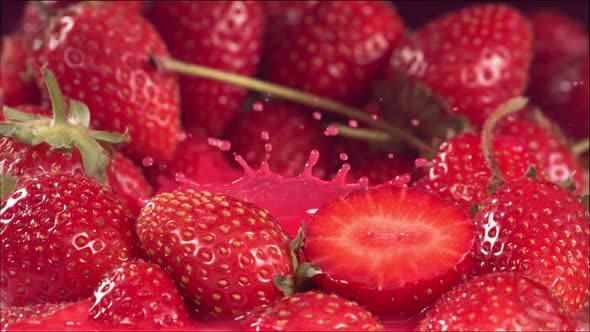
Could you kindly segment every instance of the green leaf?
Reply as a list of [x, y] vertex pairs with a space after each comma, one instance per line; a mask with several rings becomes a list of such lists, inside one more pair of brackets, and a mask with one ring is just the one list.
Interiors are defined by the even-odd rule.
[[0, 201], [4, 201], [15, 189], [16, 188], [17, 178], [12, 176], [8, 174], [0, 174]]
[[109, 161], [109, 157], [100, 144], [96, 141], [86, 132], [79, 132], [79, 134], [75, 135], [74, 144], [76, 148], [80, 151], [86, 176], [94, 178], [98, 182], [104, 184], [107, 182], [106, 175], [106, 171]]
[[4, 107], [3, 113], [6, 120], [21, 122], [26, 122], [39, 120], [43, 118], [47, 118], [40, 115], [23, 112], [13, 108], [9, 107]]
[[126, 130], [124, 134], [116, 133], [112, 133], [104, 131], [90, 131], [90, 136], [97, 140], [104, 142], [112, 143], [117, 144], [125, 142], [129, 140], [129, 135], [127, 131]]
[[54, 123], [58, 125], [63, 125], [67, 122], [66, 115], [66, 107], [63, 96], [58, 83], [53, 73], [47, 67], [43, 67], [41, 71], [51, 99]]
[[590, 199], [589, 195], [579, 195], [578, 197], [581, 203], [585, 206], [586, 210], [590, 212]]
[[0, 135], [7, 137], [12, 137], [13, 134], [16, 128], [16, 126], [15, 125], [11, 123], [7, 123], [1, 122], [0, 125]]
[[88, 128], [90, 123], [90, 112], [87, 106], [83, 103], [75, 100], [70, 100], [70, 111], [68, 118], [68, 122], [73, 125], [80, 125], [84, 127], [84, 128]]
[[294, 292], [294, 285], [293, 276], [274, 276], [273, 278], [273, 282], [274, 286], [282, 292], [284, 296], [289, 296], [293, 294]]

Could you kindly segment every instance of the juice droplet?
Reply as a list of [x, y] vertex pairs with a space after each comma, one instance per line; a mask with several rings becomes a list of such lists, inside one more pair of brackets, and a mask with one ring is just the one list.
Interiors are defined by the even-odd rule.
[[315, 120], [320, 120], [322, 119], [322, 115], [321, 113], [316, 111], [315, 113], [314, 111], [312, 115]]
[[326, 136], [334, 136], [338, 135], [338, 128], [334, 125], [330, 125], [325, 129], [324, 134]]
[[429, 164], [428, 160], [424, 158], [417, 158], [414, 163], [416, 168], [419, 168], [424, 167], [429, 165]]
[[348, 123], [349, 127], [353, 128], [357, 128], [358, 126], [358, 121], [353, 119], [349, 120]]
[[149, 157], [144, 157], [142, 160], [142, 165], [146, 167], [149, 167], [153, 165], [153, 158]]
[[270, 135], [269, 134], [267, 131], [262, 131], [260, 136], [262, 140], [266, 141], [269, 140]]
[[187, 133], [183, 131], [180, 131], [177, 135], [177, 141], [180, 142], [181, 142], [187, 139], [188, 137]]
[[348, 159], [348, 157], [347, 153], [343, 153], [345, 152], [341, 153], [340, 154], [339, 156], [340, 160], [345, 161], [349, 160]]
[[225, 140], [217, 139], [218, 138], [209, 137], [207, 140], [208, 144], [215, 147], [219, 148], [222, 151], [229, 151], [231, 148], [231, 144], [229, 141]]
[[391, 185], [398, 187], [401, 187], [411, 182], [411, 178], [410, 174], [405, 173], [405, 174], [400, 175], [396, 176], [393, 180], [391, 180], [384, 183]]
[[388, 153], [387, 157], [390, 159], [393, 159], [395, 155], [393, 154], [395, 153]]
[[264, 107], [263, 103], [259, 102], [255, 102], [252, 106], [252, 109], [257, 112], [263, 111]]
[[378, 115], [376, 114], [372, 114], [371, 117], [373, 120], [377, 120], [378, 119]]
[[418, 119], [414, 118], [410, 120], [412, 121], [411, 122], [412, 126], [416, 127], [419, 126], [420, 122]]
[[[266, 143], [264, 146], [266, 152], [268, 153], [272, 152], [272, 144], [270, 143]], [[268, 160], [270, 156], [269, 155], [266, 159]]]
[[177, 172], [175, 175], [175, 180], [176, 182], [184, 184], [189, 182], [189, 181], [186, 177], [184, 173], [180, 172]]

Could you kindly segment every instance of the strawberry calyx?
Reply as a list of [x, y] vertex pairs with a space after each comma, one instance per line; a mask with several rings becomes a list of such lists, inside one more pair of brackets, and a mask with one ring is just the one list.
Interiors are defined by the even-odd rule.
[[119, 134], [102, 131], [90, 130], [90, 112], [86, 105], [79, 101], [70, 100], [68, 109], [55, 76], [48, 68], [41, 68], [43, 77], [48, 89], [52, 105], [53, 118], [34, 114], [30, 114], [8, 107], [3, 110], [6, 122], [0, 122], [0, 134], [7, 137], [11, 137], [19, 141], [33, 146], [43, 143], [47, 143], [54, 149], [66, 152], [70, 151], [74, 148], [78, 149], [82, 158], [85, 174], [101, 183], [106, 184], [106, 171], [110, 158], [108, 143], [117, 144], [127, 141], [129, 137], [127, 133]]
[[13, 192], [16, 187], [17, 182], [17, 178], [12, 176], [8, 174], [0, 174], [0, 201], [4, 201], [9, 195], [9, 194]]

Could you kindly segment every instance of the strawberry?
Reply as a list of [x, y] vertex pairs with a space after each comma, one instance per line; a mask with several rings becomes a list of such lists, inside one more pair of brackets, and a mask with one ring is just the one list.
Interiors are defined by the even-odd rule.
[[85, 330], [89, 326], [88, 311], [92, 302], [88, 299], [77, 302], [71, 303], [66, 302], [62, 303], [45, 303], [21, 307], [12, 306], [0, 308], [0, 328], [4, 331], [59, 330]]
[[406, 76], [413, 82], [427, 87], [444, 101], [444, 107], [449, 111], [466, 116], [474, 125], [481, 125], [496, 107], [513, 97], [521, 95], [526, 86], [532, 51], [532, 34], [528, 21], [517, 10], [502, 4], [480, 4], [454, 11], [432, 21], [416, 30], [414, 34], [395, 49], [390, 63], [389, 76], [392, 80], [398, 72]]
[[70, 174], [49, 173], [30, 179], [0, 204], [1, 261], [0, 265], [1, 295], [2, 302], [7, 305], [24, 305], [49, 302], [71, 301], [90, 296], [94, 287], [98, 284], [103, 274], [119, 264], [136, 256], [136, 237], [132, 215], [105, 187], [86, 177]]
[[309, 9], [317, 5], [318, 1], [310, 0], [299, 1], [287, 0], [278, 1], [274, 0], [268, 1], [261, 1], [266, 19], [266, 34], [272, 34], [280, 28], [280, 26], [287, 24], [289, 25], [298, 23], [301, 18], [304, 17], [304, 12]]
[[[321, 152], [329, 150], [329, 143], [323, 132], [321, 125], [318, 121], [314, 120], [311, 114], [299, 106], [275, 101], [263, 103], [256, 103], [254, 110], [242, 114], [235, 120], [234, 124], [227, 133], [227, 138], [232, 144], [232, 149], [251, 164], [257, 166], [269, 156], [268, 162], [271, 170], [276, 173], [288, 177], [293, 177], [299, 175], [303, 169], [313, 148]], [[321, 178], [324, 174], [325, 170], [316, 167], [316, 175]]]
[[109, 187], [112, 193], [120, 199], [124, 206], [126, 206], [134, 216], [138, 216], [140, 211], [152, 194], [152, 188], [145, 178], [140, 168], [132, 161], [121, 153], [115, 152], [110, 160], [106, 175]]
[[583, 139], [589, 137], [590, 127], [590, 103], [589, 86], [590, 74], [589, 65], [590, 59], [588, 54], [562, 63], [559, 67], [548, 80], [537, 85], [535, 92], [531, 92], [542, 109], [548, 116], [558, 122], [566, 133], [577, 139]]
[[369, 84], [380, 75], [381, 70], [403, 33], [403, 24], [395, 9], [389, 3], [378, 1], [321, 1], [304, 13], [305, 17], [296, 24], [286, 25], [272, 35], [266, 48], [265, 71], [270, 81], [326, 97], [346, 102], [356, 102], [368, 93]]
[[428, 310], [415, 331], [418, 331], [552, 331], [574, 331], [574, 325], [568, 313], [557, 299], [542, 285], [524, 276], [513, 273], [494, 273], [467, 281], [456, 286], [446, 293]]
[[571, 176], [576, 186], [576, 193], [582, 193], [584, 186], [584, 169], [580, 162], [565, 143], [556, 135], [549, 130], [544, 128], [539, 125], [527, 120], [516, 117], [509, 117], [496, 127], [496, 133], [503, 135], [510, 135], [518, 139], [527, 146], [529, 151], [534, 158], [537, 164], [547, 176], [548, 180], [555, 183], [559, 183], [566, 180]]
[[283, 294], [273, 283], [273, 276], [289, 276], [293, 269], [287, 252], [288, 238], [278, 223], [267, 211], [256, 206], [222, 194], [214, 194], [186, 189], [159, 194], [153, 197], [143, 210], [137, 222], [137, 230], [142, 247], [149, 258], [165, 268], [171, 275], [183, 294], [189, 309], [201, 317], [221, 320], [236, 319], [244, 316], [256, 308], [270, 305], [281, 298]]
[[[260, 3], [255, 1], [154, 1], [148, 16], [161, 34], [170, 50], [172, 56], [180, 60], [247, 76], [253, 76], [256, 72], [261, 54], [264, 17]], [[180, 85], [182, 108], [182, 121], [185, 128], [197, 128], [210, 135], [220, 135], [235, 115], [239, 113], [247, 91], [246, 89], [233, 85], [210, 80], [185, 76], [180, 76]]]
[[258, 331], [284, 331], [291, 330], [308, 331], [333, 330], [356, 331], [373, 331], [382, 329], [382, 327], [372, 314], [352, 301], [348, 301], [334, 294], [327, 295], [322, 293], [311, 291], [285, 297], [275, 304], [259, 312], [252, 314], [241, 323], [244, 329]]
[[133, 159], [140, 160], [147, 155], [157, 161], [164, 161], [171, 157], [175, 146], [179, 129], [178, 86], [173, 74], [156, 70], [149, 62], [149, 55], [167, 56], [167, 51], [163, 41], [152, 26], [138, 14], [110, 10], [108, 6], [80, 5], [68, 8], [53, 18], [54, 22], [45, 39], [35, 60], [37, 65], [44, 66], [54, 70], [63, 90], [65, 96], [81, 100], [90, 108], [92, 117], [92, 127], [115, 132], [129, 131], [132, 143], [122, 147]]
[[2, 94], [2, 103], [9, 106], [13, 106], [27, 103], [34, 104], [40, 102], [40, 93], [33, 79], [32, 73], [27, 69], [26, 62], [26, 58], [23, 47], [22, 37], [19, 35], [8, 35], [2, 37], [2, 51], [0, 65], [0, 87]]
[[[457, 204], [468, 211], [476, 204], [485, 199], [488, 195], [487, 190], [492, 174], [485, 160], [481, 143], [481, 136], [467, 132], [451, 138], [441, 145], [430, 166], [427, 170], [427, 174], [416, 182], [415, 186], [435, 193]], [[502, 136], [498, 135], [493, 138], [493, 149], [496, 160], [500, 169], [507, 180], [512, 180], [524, 176], [529, 166], [535, 164], [533, 156], [529, 153], [527, 147], [516, 138], [511, 136]]]
[[91, 299], [93, 303], [89, 310], [90, 319], [100, 324], [113, 325], [120, 327], [149, 328], [156, 329], [166, 326], [170, 327], [189, 326], [187, 310], [181, 295], [168, 274], [157, 265], [141, 261], [134, 262], [125, 262], [108, 273], [95, 291]]
[[165, 184], [175, 182], [178, 175], [181, 174], [187, 179], [203, 184], [218, 184], [229, 183], [241, 177], [242, 173], [232, 166], [228, 160], [223, 150], [216, 146], [211, 145], [208, 139], [196, 133], [188, 133], [186, 137], [179, 142], [173, 156], [170, 161], [164, 164], [150, 165], [145, 165], [144, 170], [148, 177], [155, 186], [161, 187]]
[[505, 271], [516, 271], [538, 281], [550, 289], [564, 304], [567, 309], [574, 313], [579, 311], [588, 299], [590, 259], [588, 238], [589, 234], [588, 212], [578, 198], [555, 184], [531, 177], [526, 177], [507, 183], [486, 200], [475, 217], [477, 237], [478, 274]]
[[383, 185], [354, 191], [328, 203], [317, 211], [305, 231], [303, 250], [306, 259], [321, 271], [312, 279], [324, 291], [334, 293], [357, 302], [372, 312], [381, 316], [393, 314], [413, 314], [430, 304], [439, 296], [469, 273], [474, 260], [470, 254], [474, 241], [474, 226], [468, 214], [455, 206], [427, 192], [411, 188]]

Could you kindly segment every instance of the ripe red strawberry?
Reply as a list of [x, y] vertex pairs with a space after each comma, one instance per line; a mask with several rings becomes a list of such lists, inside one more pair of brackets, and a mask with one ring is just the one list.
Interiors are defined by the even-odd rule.
[[495, 273], [473, 279], [460, 284], [446, 293], [429, 309], [417, 328], [416, 331], [534, 331], [573, 331], [575, 326], [567, 312], [560, 302], [542, 285], [526, 277], [513, 273]]
[[565, 132], [576, 139], [583, 139], [588, 137], [590, 132], [590, 103], [589, 86], [590, 74], [589, 65], [590, 59], [588, 54], [571, 60], [563, 62], [553, 74], [550, 79], [537, 85], [535, 92], [531, 92], [542, 109], [547, 115], [559, 123]]
[[24, 53], [22, 37], [19, 35], [8, 35], [2, 37], [2, 49], [0, 65], [0, 87], [2, 94], [2, 104], [10, 106], [14, 106], [27, 103], [34, 104], [40, 102], [40, 93], [34, 81], [32, 72], [27, 69], [25, 51]]
[[244, 316], [256, 308], [270, 305], [281, 298], [283, 294], [273, 283], [273, 276], [288, 276], [293, 273], [289, 254], [287, 253], [288, 237], [274, 218], [265, 210], [232, 197], [187, 189], [157, 195], [147, 204], [137, 222], [137, 230], [142, 247], [149, 258], [164, 267], [170, 273], [183, 294], [189, 309], [199, 316], [221, 320], [236, 319]]
[[188, 133], [185, 139], [179, 141], [172, 158], [166, 164], [145, 165], [144, 170], [150, 180], [155, 186], [160, 187], [172, 182], [175, 182], [178, 175], [181, 174], [187, 179], [203, 184], [218, 184], [229, 183], [241, 177], [244, 174], [230, 164], [224, 152], [219, 147], [209, 144], [208, 139], [197, 134]]
[[139, 260], [135, 262], [125, 262], [108, 273], [95, 291], [91, 299], [93, 303], [89, 310], [91, 320], [100, 324], [117, 326], [121, 328], [128, 327], [135, 328], [158, 329], [162, 327], [177, 327], [189, 325], [187, 310], [182, 297], [169, 275], [157, 265]]
[[36, 64], [52, 69], [60, 83], [65, 96], [84, 102], [91, 111], [92, 118], [91, 127], [112, 132], [123, 132], [128, 129], [132, 143], [125, 145], [124, 149], [133, 159], [140, 160], [147, 155], [157, 161], [164, 161], [171, 157], [176, 144], [179, 125], [178, 89], [174, 74], [156, 70], [149, 62], [149, 55], [165, 56], [168, 54], [164, 43], [153, 27], [137, 13], [124, 13], [110, 10], [108, 6], [97, 6], [80, 4], [62, 11], [53, 19], [55, 23], [48, 32], [45, 42], [41, 44]]
[[502, 4], [485, 4], [468, 7], [448, 14], [433, 21], [418, 29], [395, 50], [391, 60], [390, 79], [398, 72], [408, 76], [412, 80], [424, 84], [445, 101], [447, 110], [463, 115], [476, 125], [481, 125], [496, 108], [511, 98], [522, 94], [526, 86], [532, 51], [532, 33], [528, 22], [517, 10]]
[[2, 302], [7, 305], [24, 305], [49, 302], [71, 301], [90, 296], [94, 287], [99, 283], [103, 274], [119, 264], [136, 256], [137, 242], [133, 219], [130, 213], [105, 187], [86, 177], [75, 175], [59, 174], [45, 174], [29, 180], [0, 204], [1, 261], [0, 265], [1, 295]]
[[[165, 40], [172, 56], [180, 60], [247, 76], [253, 76], [256, 72], [261, 54], [264, 17], [260, 3], [255, 1], [154, 1], [148, 16]], [[182, 109], [182, 121], [185, 128], [198, 128], [211, 135], [220, 135], [234, 117], [241, 109], [247, 90], [238, 86], [195, 77], [181, 76], [180, 82]]]
[[43, 330], [47, 331], [52, 330], [85, 330], [89, 327], [88, 320], [88, 311], [91, 304], [90, 300], [83, 300], [78, 302], [50, 303], [45, 303], [28, 306], [18, 307], [14, 306], [0, 308], [0, 328], [4, 331], [22, 331]]
[[265, 50], [265, 72], [270, 81], [330, 98], [348, 102], [355, 102], [367, 94], [370, 83], [380, 76], [382, 68], [401, 37], [404, 29], [402, 21], [395, 10], [389, 3], [378, 1], [322, 1], [305, 12], [305, 19], [300, 20], [298, 24], [286, 25], [271, 36], [268, 46]]
[[578, 198], [555, 184], [534, 178], [526, 177], [507, 183], [485, 201], [475, 218], [478, 236], [476, 253], [479, 259], [478, 274], [501, 271], [516, 271], [538, 281], [550, 289], [565, 305], [567, 309], [574, 313], [579, 311], [588, 299], [590, 259], [588, 238], [589, 234], [588, 212]]
[[514, 117], [509, 117], [495, 128], [496, 133], [503, 135], [510, 135], [518, 139], [527, 146], [531, 154], [535, 159], [536, 163], [546, 176], [548, 180], [555, 183], [559, 183], [573, 177], [577, 193], [582, 193], [584, 186], [584, 169], [577, 157], [572, 153], [568, 146], [555, 135], [548, 130], [530, 121]]
[[[473, 205], [482, 201], [488, 196], [487, 190], [492, 174], [485, 160], [481, 143], [481, 135], [466, 132], [448, 140], [440, 146], [439, 150], [434, 158], [430, 167], [426, 170], [427, 174], [416, 182], [414, 186], [430, 191], [458, 204], [468, 212]], [[493, 140], [493, 151], [498, 165], [506, 180], [512, 180], [524, 176], [528, 167], [535, 164], [534, 158], [528, 151], [527, 147], [516, 138], [511, 136], [495, 136]]]
[[352, 192], [325, 205], [316, 212], [305, 232], [303, 252], [310, 263], [318, 267], [322, 272], [313, 279], [322, 290], [352, 299], [375, 314], [381, 315], [398, 314], [413, 314], [427, 306], [471, 271], [473, 260], [471, 252], [475, 237], [473, 222], [466, 212], [436, 196], [421, 190], [382, 185]]
[[244, 329], [258, 331], [290, 331], [294, 330], [303, 331], [338, 330], [351, 331], [373, 331], [383, 329], [377, 319], [373, 317], [371, 313], [352, 301], [348, 301], [334, 294], [325, 294], [311, 291], [304, 293], [300, 293], [285, 297], [275, 304], [259, 312], [252, 314], [241, 323]]
[[114, 153], [107, 169], [107, 183], [112, 193], [120, 199], [124, 206], [130, 210], [134, 216], [138, 216], [141, 209], [152, 195], [152, 188], [143, 175], [142, 170], [132, 161], [119, 152]]
[[309, 9], [317, 5], [318, 1], [310, 0], [299, 1], [287, 0], [278, 1], [273, 0], [269, 1], [261, 1], [266, 19], [266, 34], [272, 34], [277, 31], [279, 27], [286, 24], [289, 25], [298, 23], [301, 18], [304, 17], [304, 12]]
[[[307, 112], [296, 105], [274, 101], [264, 103], [257, 103], [253, 111], [246, 112], [236, 119], [234, 124], [227, 133], [227, 138], [232, 144], [232, 149], [239, 154], [249, 163], [255, 167], [265, 160], [267, 154], [270, 154], [269, 165], [272, 171], [286, 177], [292, 177], [300, 174], [308, 160], [311, 150], [315, 149], [321, 152], [329, 150], [329, 141], [323, 134], [321, 123], [313, 119], [311, 112]], [[325, 176], [325, 171], [317, 166], [314, 170], [316, 176], [321, 177]], [[266, 150], [270, 143], [271, 151]]]

